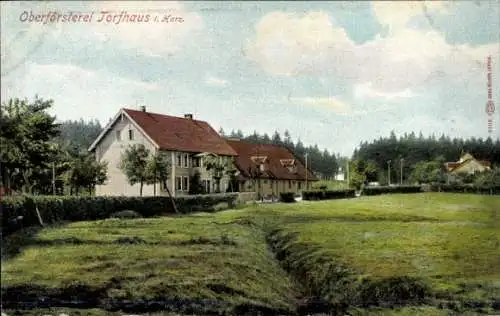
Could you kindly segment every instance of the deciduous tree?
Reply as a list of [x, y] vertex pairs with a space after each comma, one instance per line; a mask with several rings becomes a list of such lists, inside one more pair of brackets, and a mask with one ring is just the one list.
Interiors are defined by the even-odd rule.
[[139, 184], [139, 193], [141, 197], [143, 194], [143, 186], [148, 180], [148, 161], [150, 152], [144, 145], [140, 144], [138, 145], [132, 145], [128, 147], [122, 155], [120, 162], [118, 166], [124, 173], [130, 185]]
[[54, 117], [47, 112], [53, 104], [53, 100], [44, 100], [35, 96], [34, 101], [22, 100], [17, 98], [8, 100], [0, 106], [0, 173], [2, 186], [7, 187], [7, 191], [23, 189], [26, 193], [33, 193], [36, 184], [42, 183], [47, 171], [50, 167], [53, 154], [51, 147], [51, 138], [58, 136], [59, 130]]

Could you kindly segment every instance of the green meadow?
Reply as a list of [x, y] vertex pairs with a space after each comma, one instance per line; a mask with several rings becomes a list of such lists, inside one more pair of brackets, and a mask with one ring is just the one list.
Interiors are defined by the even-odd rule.
[[[71, 315], [122, 315], [126, 313], [157, 315], [259, 314], [266, 315], [330, 314], [349, 315], [454, 315], [499, 314], [500, 305], [500, 197], [442, 193], [384, 195], [352, 199], [286, 204], [264, 204], [216, 213], [206, 213], [158, 218], [65, 223], [42, 229], [31, 228], [14, 234], [4, 240], [2, 248], [2, 295], [7, 314], [31, 315], [67, 312]], [[45, 297], [51, 303], [41, 304], [39, 297]]]

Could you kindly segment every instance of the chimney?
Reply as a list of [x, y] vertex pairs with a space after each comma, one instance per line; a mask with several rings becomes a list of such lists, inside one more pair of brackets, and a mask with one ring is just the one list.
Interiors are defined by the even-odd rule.
[[145, 106], [141, 106], [140, 109], [142, 112], [146, 112], [146, 107]]
[[191, 114], [184, 114], [184, 118], [189, 119], [193, 119], [193, 115]]

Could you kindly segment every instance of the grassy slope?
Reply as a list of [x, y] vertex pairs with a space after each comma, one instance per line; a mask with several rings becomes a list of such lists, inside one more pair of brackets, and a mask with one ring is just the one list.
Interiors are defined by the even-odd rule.
[[[32, 242], [32, 246], [13, 259], [5, 260], [2, 265], [2, 287], [33, 284], [54, 288], [60, 288], [76, 281], [98, 288], [106, 288], [107, 297], [127, 299], [150, 299], [161, 295], [182, 298], [209, 298], [233, 304], [252, 303], [293, 310], [294, 294], [293, 285], [269, 253], [261, 230], [237, 223], [245, 218], [299, 233], [299, 241], [319, 245], [325, 252], [333, 254], [361, 275], [376, 278], [398, 275], [420, 276], [429, 281], [436, 290], [445, 290], [457, 297], [484, 299], [493, 296], [500, 297], [500, 246], [499, 225], [500, 198], [468, 195], [431, 193], [427, 194], [391, 195], [345, 200], [299, 203], [292, 205], [264, 205], [244, 210], [170, 218], [117, 221], [112, 220], [74, 223], [60, 228], [48, 228], [41, 231]], [[446, 315], [441, 311], [430, 309], [405, 309], [393, 315]], [[148, 244], [123, 245], [114, 243], [119, 237], [139, 237]], [[228, 293], [216, 288], [217, 283], [231, 288], [235, 293]], [[81, 244], [70, 243], [70, 238], [81, 240]]]
[[374, 279], [396, 276], [410, 276], [423, 278], [437, 291], [445, 292], [454, 299], [477, 300], [500, 298], [500, 224], [498, 214], [500, 210], [500, 198], [458, 194], [411, 194], [409, 195], [389, 195], [356, 199], [306, 203], [294, 205], [267, 206], [270, 212], [278, 214], [275, 225], [284, 227], [286, 231], [300, 233], [297, 242], [320, 246], [323, 251], [341, 259], [344, 264], [355, 269], [359, 275]]

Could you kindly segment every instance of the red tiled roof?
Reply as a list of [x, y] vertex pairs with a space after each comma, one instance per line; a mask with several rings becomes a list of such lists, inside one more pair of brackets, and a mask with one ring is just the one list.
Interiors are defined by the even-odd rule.
[[127, 109], [122, 110], [131, 117], [143, 130], [161, 149], [168, 150], [175, 150], [189, 152], [208, 152], [220, 155], [227, 155], [234, 156], [237, 154], [216, 131], [206, 122], [192, 119], [176, 117], [153, 113]]
[[[236, 158], [236, 164], [242, 175], [246, 177], [250, 177], [249, 170], [255, 171], [259, 167], [252, 161], [252, 157], [259, 156], [267, 156], [265, 167], [262, 177], [265, 178], [292, 180], [305, 180], [305, 167], [301, 160], [296, 158], [287, 148], [281, 146], [262, 144], [254, 144], [239, 140], [227, 140], [227, 143], [235, 150], [238, 155]], [[290, 172], [287, 166], [283, 166], [281, 162], [284, 159], [295, 159], [296, 167], [296, 172]], [[308, 174], [308, 180], [313, 181], [317, 181], [317, 179], [309, 169]]]

